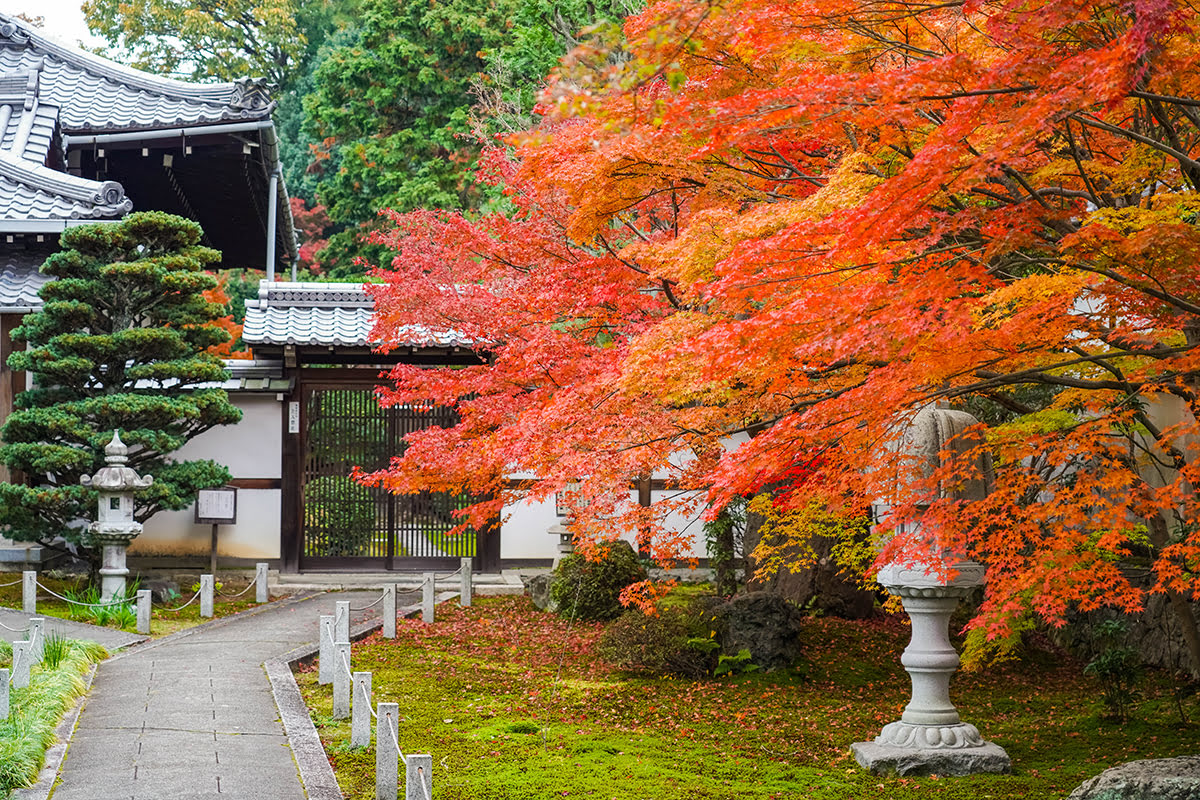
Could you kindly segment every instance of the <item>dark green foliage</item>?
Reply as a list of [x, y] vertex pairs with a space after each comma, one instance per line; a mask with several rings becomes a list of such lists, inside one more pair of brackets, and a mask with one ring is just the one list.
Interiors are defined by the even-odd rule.
[[556, 606], [557, 613], [565, 617], [587, 620], [606, 620], [616, 618], [623, 610], [619, 600], [620, 593], [627, 586], [646, 579], [647, 574], [632, 547], [624, 540], [598, 544], [591, 560], [578, 553], [564, 558], [555, 571], [549, 593]]
[[332, 556], [352, 556], [365, 554], [375, 532], [375, 507], [369, 490], [348, 477], [336, 475], [318, 477], [304, 486], [305, 534], [318, 538], [321, 555]]
[[119, 223], [87, 225], [67, 229], [61, 240], [63, 250], [50, 256], [41, 270], [58, 279], [42, 287], [43, 310], [27, 316], [12, 336], [29, 347], [9, 356], [8, 367], [32, 373], [34, 387], [15, 398], [15, 410], [3, 426], [0, 462], [23, 474], [29, 484], [0, 483], [0, 528], [17, 540], [48, 540], [60, 535], [77, 542], [81, 530], [76, 522], [94, 515], [95, 493], [79, 485], [80, 476], [94, 473], [103, 463], [103, 449], [117, 429], [130, 449], [129, 464], [155, 483], [137, 498], [134, 515], [141, 522], [160, 510], [187, 508], [198, 489], [222, 484], [230, 478], [227, 469], [212, 461], [177, 462], [168, 455], [211, 427], [237, 422], [241, 416], [222, 389], [194, 387], [227, 377], [220, 359], [206, 350], [229, 339], [226, 330], [209, 324], [228, 313], [224, 306], [206, 301], [200, 293], [217, 283], [204, 267], [219, 262], [219, 253], [200, 244], [202, 232], [196, 223], [156, 211], [132, 214]]
[[1116, 617], [1095, 625], [1094, 633], [1099, 646], [1096, 655], [1084, 668], [1084, 674], [1095, 677], [1101, 684], [1101, 696], [1106, 712], [1106, 717], [1117, 722], [1124, 722], [1129, 718], [1133, 705], [1139, 698], [1138, 684], [1143, 672], [1140, 656], [1135, 648], [1124, 645], [1122, 640], [1128, 631], [1126, 623]]
[[365, 0], [355, 40], [326, 51], [314, 72], [314, 91], [304, 99], [308, 132], [323, 143], [320, 154], [333, 163], [317, 162], [324, 172], [317, 194], [335, 222], [359, 222], [372, 218], [379, 208], [470, 207], [475, 203], [470, 172], [476, 147], [460, 138], [467, 133], [468, 88], [473, 77], [485, 67], [480, 52], [498, 46], [505, 38], [514, 0], [494, 0], [485, 4], [467, 0], [427, 3], [410, 0]]
[[655, 675], [673, 675], [696, 678], [713, 674], [720, 658], [720, 621], [709, 611], [716, 597], [695, 597], [682, 604], [666, 605], [652, 616], [635, 609], [626, 612], [606, 627], [597, 644], [597, 652], [606, 660], [625, 671]]
[[739, 498], [722, 508], [716, 517], [704, 523], [703, 529], [710, 568], [714, 570], [716, 589], [718, 594], [730, 596], [736, 593], [738, 588], [737, 570], [744, 567], [744, 542], [746, 527], [746, 501]]

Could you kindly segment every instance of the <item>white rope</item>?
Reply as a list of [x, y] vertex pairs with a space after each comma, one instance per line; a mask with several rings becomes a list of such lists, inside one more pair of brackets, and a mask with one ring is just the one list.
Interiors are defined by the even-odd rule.
[[362, 607], [350, 607], [350, 611], [363, 611], [368, 610], [373, 607], [379, 604], [384, 599], [384, 595], [382, 593], [379, 598], [367, 605]]
[[0, 623], [0, 628], [15, 633], [22, 633], [20, 634], [28, 633], [30, 629], [29, 627], [22, 629], [12, 628]]
[[132, 604], [134, 601], [130, 599], [112, 600], [107, 602], [95, 603], [88, 603], [66, 597], [55, 592], [39, 582], [36, 582], [38, 586], [51, 595], [70, 604], [85, 607], [106, 607], [110, 606]]
[[234, 599], [240, 597], [248, 592], [250, 588], [254, 587], [259, 576], [256, 574], [254, 579], [240, 592], [233, 594], [215, 593], [219, 596]]
[[22, 583], [24, 579], [19, 579], [9, 583], [0, 584], [0, 588], [4, 588]]
[[406, 757], [399, 745], [396, 732], [390, 724], [385, 724], [385, 727], [388, 731], [396, 748], [399, 760], [405, 760]]
[[367, 691], [365, 683], [361, 683], [360, 686], [360, 693], [365, 701], [368, 709], [372, 717], [377, 720], [378, 716], [371, 701], [371, 696]]
[[426, 800], [432, 800], [429, 787], [424, 777], [424, 772], [422, 767], [418, 767], [418, 773], [421, 777], [419, 782], [425, 795]]
[[352, 681], [353, 679], [353, 674], [348, 660], [344, 653], [342, 653], [340, 659], [341, 662], [344, 667], [345, 671]]
[[196, 590], [198, 591], [184, 604], [175, 608], [163, 608], [162, 611], [172, 612], [172, 613], [180, 611], [187, 607], [200, 596], [200, 590]]
[[463, 566], [460, 564], [459, 568], [453, 572], [446, 575], [440, 576], [435, 576], [435, 580], [446, 580], [462, 572]]

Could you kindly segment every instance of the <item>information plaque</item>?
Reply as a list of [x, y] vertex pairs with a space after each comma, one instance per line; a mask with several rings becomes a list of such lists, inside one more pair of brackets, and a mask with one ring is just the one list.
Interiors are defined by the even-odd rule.
[[195, 508], [195, 522], [199, 524], [236, 524], [237, 498], [237, 489], [232, 486], [198, 490]]

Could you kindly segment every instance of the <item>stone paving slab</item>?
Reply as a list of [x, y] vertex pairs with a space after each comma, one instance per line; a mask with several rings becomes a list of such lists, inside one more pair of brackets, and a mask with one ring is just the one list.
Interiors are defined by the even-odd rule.
[[[333, 613], [337, 600], [348, 600], [361, 607], [377, 598], [376, 592], [355, 592], [279, 601], [241, 616], [228, 618], [135, 647], [100, 664], [62, 767], [51, 800], [200, 800], [304, 800], [306, 794], [262, 663], [317, 640], [319, 616]], [[351, 624], [356, 627], [379, 617], [378, 607], [352, 613]]]
[[[65, 638], [88, 640], [97, 642], [112, 652], [145, 641], [147, 637], [110, 628], [92, 625], [75, 621], [45, 616], [45, 628], [48, 633], [52, 631]], [[29, 615], [18, 609], [0, 607], [0, 639], [11, 642], [24, 639], [26, 634], [17, 631], [24, 631], [28, 626], [29, 617], [42, 615]]]

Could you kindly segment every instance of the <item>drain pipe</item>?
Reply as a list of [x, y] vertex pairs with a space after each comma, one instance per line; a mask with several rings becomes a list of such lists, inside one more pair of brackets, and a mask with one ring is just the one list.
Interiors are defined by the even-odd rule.
[[275, 279], [276, 245], [276, 235], [278, 200], [278, 184], [280, 175], [278, 169], [271, 171], [269, 183], [267, 233], [266, 254], [266, 266], [267, 280], [272, 283]]

